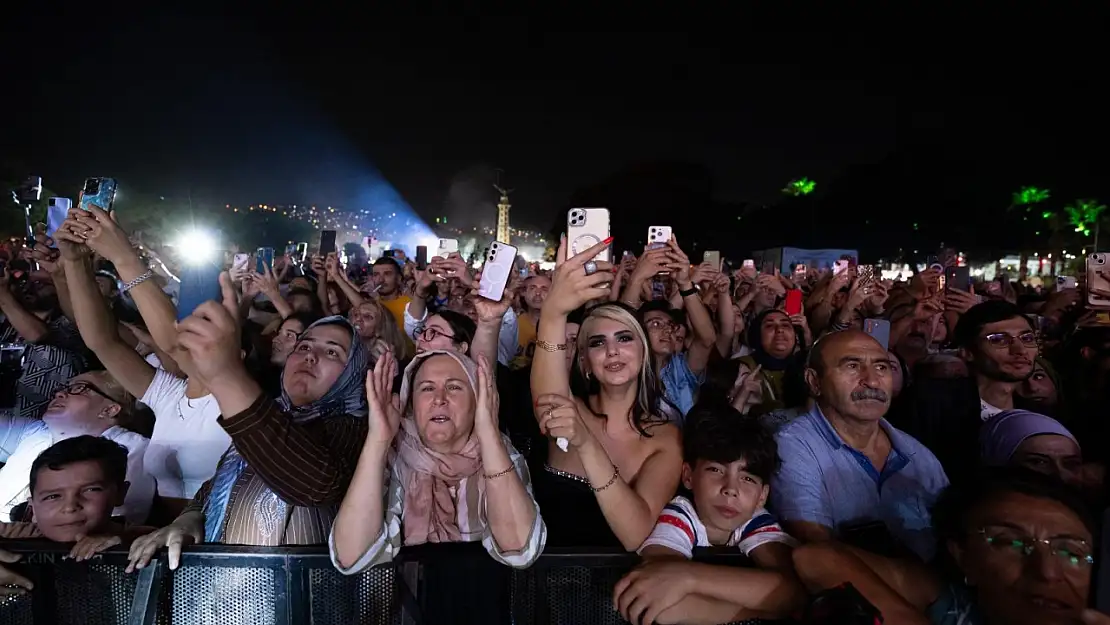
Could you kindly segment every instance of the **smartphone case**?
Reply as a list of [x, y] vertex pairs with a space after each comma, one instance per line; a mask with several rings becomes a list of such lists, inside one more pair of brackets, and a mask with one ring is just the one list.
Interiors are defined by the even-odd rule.
[[486, 256], [486, 261], [483, 267], [478, 292], [479, 296], [492, 301], [500, 301], [514, 266], [517, 254], [517, 248], [508, 244], [496, 241], [491, 244]]

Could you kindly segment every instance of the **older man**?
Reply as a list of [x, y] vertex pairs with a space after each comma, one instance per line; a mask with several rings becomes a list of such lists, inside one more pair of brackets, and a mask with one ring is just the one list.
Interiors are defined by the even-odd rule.
[[129, 523], [141, 524], [145, 522], [151, 506], [155, 489], [154, 479], [143, 469], [143, 457], [150, 439], [126, 428], [134, 399], [106, 372], [98, 371], [79, 375], [71, 379], [66, 387], [56, 392], [40, 420], [10, 416], [0, 417], [0, 461], [6, 463], [0, 470], [0, 521], [13, 521], [12, 509], [27, 501], [31, 465], [40, 453], [57, 441], [81, 435], [100, 436], [121, 444], [129, 450], [127, 476], [129, 487], [123, 506], [113, 513], [117, 516], [125, 516]]
[[[935, 456], [913, 438], [891, 426], [883, 418], [890, 406], [892, 387], [891, 360], [886, 350], [870, 336], [854, 329], [827, 335], [814, 346], [805, 376], [816, 405], [807, 413], [782, 427], [776, 435], [782, 465], [772, 482], [771, 493], [773, 509], [790, 534], [806, 542], [845, 538], [866, 528], [891, 537], [926, 561], [932, 557], [934, 548], [929, 507], [949, 481]], [[874, 531], [866, 536], [874, 540]]]

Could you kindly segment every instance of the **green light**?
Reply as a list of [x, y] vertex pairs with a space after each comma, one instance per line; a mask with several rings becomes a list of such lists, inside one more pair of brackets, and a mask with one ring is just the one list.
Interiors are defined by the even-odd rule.
[[1035, 204], [1042, 202], [1050, 198], [1050, 190], [1039, 188], [1032, 186], [1025, 186], [1012, 194], [1012, 204], [1016, 206], [1021, 206]]
[[784, 194], [797, 197], [810, 194], [814, 191], [816, 183], [809, 179], [803, 177], [795, 180], [791, 180], [782, 191]]
[[1042, 212], [1042, 218], [1046, 219], [1050, 219], [1052, 215], [1053, 214], [1049, 211], [1046, 211]]
[[913, 229], [916, 230], [920, 229], [919, 228], [919, 224], [915, 222], [913, 225]]

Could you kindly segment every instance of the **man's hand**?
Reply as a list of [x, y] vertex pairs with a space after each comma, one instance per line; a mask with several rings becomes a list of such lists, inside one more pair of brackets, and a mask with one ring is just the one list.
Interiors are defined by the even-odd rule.
[[629, 573], [617, 583], [614, 589], [614, 606], [624, 618], [635, 625], [652, 625], [662, 613], [682, 601], [693, 589], [694, 578], [691, 574], [691, 563], [684, 560], [660, 560], [647, 562]]

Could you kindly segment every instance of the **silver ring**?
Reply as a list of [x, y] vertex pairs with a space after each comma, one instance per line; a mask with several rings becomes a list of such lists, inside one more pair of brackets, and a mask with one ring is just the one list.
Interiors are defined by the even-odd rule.
[[598, 267], [596, 262], [591, 260], [584, 263], [583, 267], [587, 276], [594, 274], [598, 271]]

